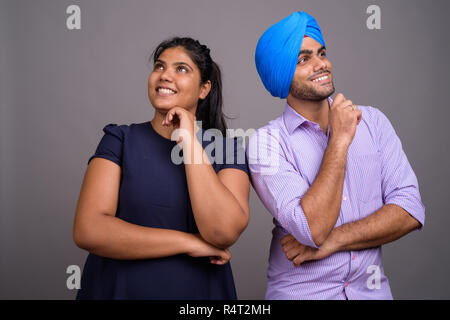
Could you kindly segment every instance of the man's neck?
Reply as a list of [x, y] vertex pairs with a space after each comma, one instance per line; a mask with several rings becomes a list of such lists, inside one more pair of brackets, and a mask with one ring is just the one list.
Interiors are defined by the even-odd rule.
[[328, 124], [329, 102], [327, 98], [320, 101], [301, 100], [289, 95], [287, 98], [287, 102], [295, 111], [301, 115], [306, 119], [312, 122], [318, 123], [320, 127], [327, 135]]

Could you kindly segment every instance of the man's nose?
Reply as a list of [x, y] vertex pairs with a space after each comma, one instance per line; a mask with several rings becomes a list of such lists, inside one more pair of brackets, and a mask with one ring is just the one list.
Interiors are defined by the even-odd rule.
[[327, 68], [326, 62], [322, 59], [318, 57], [315, 57], [314, 60], [314, 71], [316, 71], [323, 70]]

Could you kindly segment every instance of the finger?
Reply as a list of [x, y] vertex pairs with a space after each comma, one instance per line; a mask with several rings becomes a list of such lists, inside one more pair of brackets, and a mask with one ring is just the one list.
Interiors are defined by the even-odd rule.
[[285, 252], [287, 252], [291, 250], [296, 247], [298, 243], [293, 241], [287, 243], [282, 246], [282, 250]]
[[344, 100], [340, 105], [341, 108], [345, 108], [349, 107], [351, 108], [353, 104], [354, 103], [350, 100]]
[[281, 245], [283, 245], [293, 240], [295, 240], [295, 238], [290, 234], [289, 234], [285, 236], [281, 239], [281, 242], [280, 240]]
[[358, 109], [357, 112], [357, 124], [359, 124], [362, 118], [362, 114], [361, 110]]
[[285, 254], [291, 250], [291, 247], [286, 245], [284, 246], [282, 246], [282, 250], [284, 253]]
[[181, 118], [182, 117], [185, 110], [179, 107], [175, 107], [170, 110], [171, 112], [172, 118], [177, 117]]
[[357, 112], [358, 110], [359, 112], [358, 106], [356, 104], [352, 104], [351, 106], [353, 111]]
[[342, 93], [338, 93], [335, 98], [332, 104], [332, 106], [336, 106], [340, 104], [344, 101], [346, 100], [344, 95]]
[[231, 254], [229, 250], [227, 249], [223, 250], [219, 250], [217, 256], [218, 258], [223, 259], [229, 261], [227, 260], [231, 259]]
[[211, 257], [211, 259], [210, 259], [212, 263], [218, 264], [222, 264], [227, 260], [220, 257]]
[[353, 103], [352, 105], [347, 105], [346, 107], [350, 109], [348, 110], [352, 112], [357, 110], [355, 105]]
[[302, 255], [300, 250], [293, 249], [289, 251], [285, 254], [287, 258], [287, 259], [291, 261], [297, 257]]
[[300, 256], [298, 256], [294, 259], [292, 261], [295, 267], [299, 267], [304, 261], [303, 257], [299, 255]]
[[221, 257], [221, 258], [216, 260], [216, 264], [220, 265], [224, 265], [225, 264], [229, 261], [231, 257], [225, 258]]
[[290, 258], [294, 258], [296, 256], [305, 252], [305, 249], [306, 247], [297, 242], [294, 246], [292, 246], [288, 249], [286, 250], [285, 254], [289, 256]]
[[170, 119], [172, 111], [173, 110], [169, 110], [166, 115], [164, 121], [166, 125], [170, 125], [171, 123], [171, 119]]
[[210, 256], [209, 258], [211, 263], [216, 264], [224, 264], [229, 261], [229, 258], [228, 258], [224, 256]]
[[210, 257], [210, 262], [211, 264], [222, 265], [226, 263], [227, 262], [222, 259], [219, 259], [215, 257]]

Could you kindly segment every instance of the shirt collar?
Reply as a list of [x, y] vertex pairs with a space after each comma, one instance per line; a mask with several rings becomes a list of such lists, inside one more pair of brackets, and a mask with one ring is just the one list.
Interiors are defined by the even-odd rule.
[[[314, 123], [305, 118], [295, 110], [286, 102], [285, 110], [283, 114], [283, 117], [285, 125], [290, 135], [295, 131], [295, 129], [302, 125], [304, 122]], [[330, 96], [328, 99], [329, 103], [330, 107], [333, 101], [333, 100]]]

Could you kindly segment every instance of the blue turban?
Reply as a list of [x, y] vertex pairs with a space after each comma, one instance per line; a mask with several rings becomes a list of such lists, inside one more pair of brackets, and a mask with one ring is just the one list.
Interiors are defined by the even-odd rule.
[[301, 46], [304, 36], [308, 36], [325, 46], [321, 31], [314, 17], [304, 12], [296, 12], [268, 28], [260, 38], [256, 47], [255, 58], [256, 67], [260, 77], [265, 87], [272, 95], [283, 99], [288, 96], [291, 84], [295, 71]]

